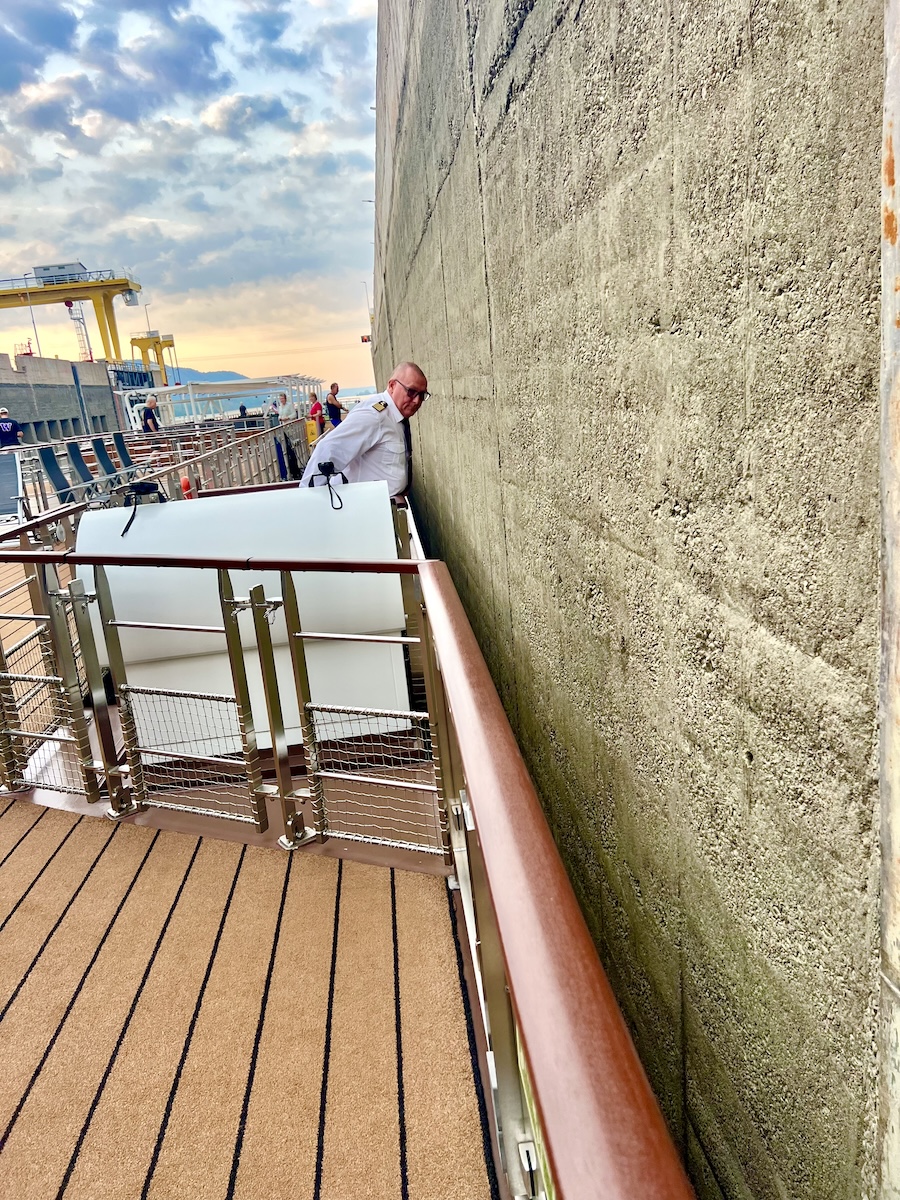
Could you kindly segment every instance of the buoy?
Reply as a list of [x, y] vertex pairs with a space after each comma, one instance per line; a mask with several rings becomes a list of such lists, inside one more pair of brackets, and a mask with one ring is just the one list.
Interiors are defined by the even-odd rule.
[[181, 479], [181, 490], [185, 499], [193, 499], [194, 497], [191, 483], [189, 477], [183, 476]]

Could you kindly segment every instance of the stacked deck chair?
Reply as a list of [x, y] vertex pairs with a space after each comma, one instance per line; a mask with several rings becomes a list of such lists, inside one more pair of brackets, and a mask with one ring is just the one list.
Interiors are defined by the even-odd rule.
[[66, 444], [67, 455], [75, 474], [76, 480], [80, 480], [85, 486], [84, 499], [89, 500], [107, 497], [118, 476], [111, 480], [105, 471], [102, 476], [95, 476], [85, 460], [79, 444], [74, 442]]
[[96, 436], [91, 442], [97, 464], [104, 477], [108, 482], [111, 489], [128, 482], [130, 477], [127, 470], [116, 467], [102, 438]]
[[114, 432], [113, 440], [125, 477], [126, 482], [131, 482], [140, 475], [148, 473], [149, 468], [135, 463], [129, 453], [123, 432]]
[[66, 476], [62, 469], [52, 445], [39, 445], [38, 454], [44, 473], [50, 482], [61, 505], [67, 505], [81, 502], [85, 497], [85, 484], [73, 484]]

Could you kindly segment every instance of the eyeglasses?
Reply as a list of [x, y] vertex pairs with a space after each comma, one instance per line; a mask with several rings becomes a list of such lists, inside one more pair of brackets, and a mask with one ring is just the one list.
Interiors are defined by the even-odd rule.
[[422, 402], [426, 401], [432, 394], [427, 391], [422, 391], [416, 388], [410, 388], [401, 381], [394, 379], [389, 382], [398, 383], [405, 391], [410, 399], [420, 398]]

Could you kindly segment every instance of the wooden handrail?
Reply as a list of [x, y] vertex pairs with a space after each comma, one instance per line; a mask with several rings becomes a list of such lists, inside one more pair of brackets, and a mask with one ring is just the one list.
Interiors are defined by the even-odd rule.
[[[167, 555], [87, 554], [74, 551], [0, 550], [0, 562], [68, 564], [74, 566], [103, 566], [220, 569], [238, 571], [280, 572], [284, 570], [298, 572], [392, 574], [408, 575], [417, 573], [424, 560], [397, 559], [373, 560], [312, 559], [211, 557], [207, 558]], [[124, 520], [130, 510], [122, 509]]]
[[45, 525], [54, 523], [84, 510], [88, 507], [87, 503], [77, 503], [43, 511], [39, 516], [9, 528], [0, 530], [0, 541], [6, 541], [34, 531]]
[[468, 790], [502, 943], [510, 991], [525, 1051], [557, 1194], [565, 1200], [689, 1200], [693, 1194], [598, 957], [503, 708], [445, 563], [425, 560], [419, 566], [425, 604], [438, 652], [443, 680], [456, 729]]
[[249, 493], [272, 491], [300, 487], [298, 479], [266, 484], [255, 484], [221, 488], [200, 489], [197, 494], [197, 499]]

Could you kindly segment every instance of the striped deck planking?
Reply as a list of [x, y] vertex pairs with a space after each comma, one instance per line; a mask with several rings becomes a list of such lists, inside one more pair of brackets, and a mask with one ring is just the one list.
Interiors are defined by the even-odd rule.
[[118, 1197], [347, 1200], [350, 1196], [427, 1200], [496, 1198], [479, 1078], [465, 1015], [459, 958], [444, 879], [123, 825], [13, 801], [0, 803], [0, 1043], [5, 1069], [0, 1080], [0, 1195], [81, 1200], [101, 1195]]

